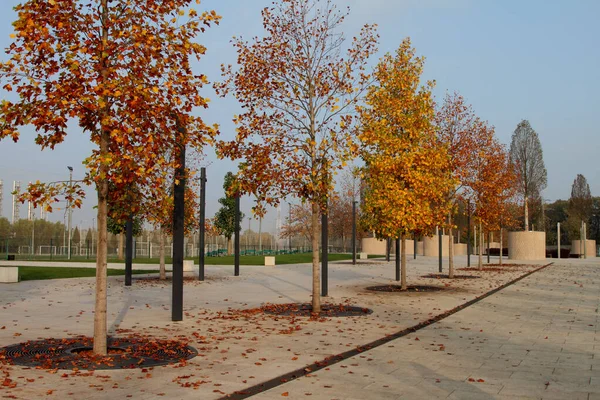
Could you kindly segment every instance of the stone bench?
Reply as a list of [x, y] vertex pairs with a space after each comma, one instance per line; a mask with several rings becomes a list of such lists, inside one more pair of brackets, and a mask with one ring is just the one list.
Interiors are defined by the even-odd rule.
[[18, 282], [19, 276], [19, 267], [17, 266], [3, 266], [5, 267], [0, 267], [0, 283], [14, 283]]

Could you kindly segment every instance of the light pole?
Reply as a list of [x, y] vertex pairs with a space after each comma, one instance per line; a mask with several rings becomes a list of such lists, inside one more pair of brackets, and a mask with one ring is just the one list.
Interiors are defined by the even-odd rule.
[[[71, 238], [72, 240], [71, 233], [72, 215], [71, 202], [69, 198], [68, 203], [68, 260], [71, 260]], [[73, 167], [69, 166], [67, 166], [70, 175], [69, 180], [69, 190], [71, 191], [72, 187], [72, 183]], [[69, 192], [69, 196], [73, 195]]]

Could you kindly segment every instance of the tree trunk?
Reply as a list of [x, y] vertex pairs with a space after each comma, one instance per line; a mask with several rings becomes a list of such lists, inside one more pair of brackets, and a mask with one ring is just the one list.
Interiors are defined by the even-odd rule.
[[480, 219], [479, 226], [479, 243], [478, 262], [478, 269], [482, 271], [483, 263], [482, 251], [483, 249], [483, 236], [482, 223]]
[[[401, 290], [406, 291], [407, 289], [407, 275], [406, 271], [407, 267], [406, 261], [406, 238], [405, 234], [402, 234], [401, 237]], [[398, 257], [398, 255], [395, 256]]]
[[230, 236], [229, 238], [228, 236], [227, 241], [227, 253], [228, 255], [232, 255], [233, 253], [233, 243]]
[[529, 231], [529, 219], [528, 200], [527, 196], [525, 196], [524, 207], [524, 215], [525, 231]]
[[317, 203], [313, 201], [312, 206], [312, 233], [311, 237], [312, 243], [312, 285], [312, 313], [321, 313], [320, 290], [320, 274], [319, 265], [320, 267], [319, 258], [319, 235], [320, 231], [319, 222], [319, 207]]
[[118, 254], [118, 258], [119, 260], [123, 260], [124, 258], [124, 233], [120, 231], [119, 235]]
[[449, 271], [449, 278], [452, 279], [454, 278], [454, 265], [453, 260], [454, 254], [453, 247], [454, 241], [453, 237], [452, 220], [452, 213], [450, 210], [448, 218], [450, 228], [449, 231], [449, 247], [448, 251]]
[[162, 227], [159, 231], [159, 258], [160, 268], [159, 266], [160, 272], [160, 280], [166, 280], [165, 256], [165, 235], [163, 230]]
[[501, 227], [500, 229], [500, 250], [499, 261], [499, 265], [502, 266], [503, 248], [503, 231]]
[[[96, 265], [96, 276], [93, 351], [95, 355], [107, 355], [107, 242], [108, 184], [107, 176], [108, 168], [106, 164], [102, 162], [99, 165], [97, 186], [98, 200], [97, 218], [98, 228], [97, 256]], [[109, 153], [110, 132], [104, 121], [108, 116], [110, 109], [108, 98], [104, 97], [105, 102], [99, 113], [100, 127], [99, 157], [102, 161]], [[100, 50], [100, 72], [103, 82], [107, 82], [109, 78], [108, 62], [106, 52]], [[107, 25], [109, 18], [108, 7], [108, 0], [101, 0], [100, 8], [101, 20]], [[108, 29], [105, 25], [101, 29], [102, 43], [108, 43]]]

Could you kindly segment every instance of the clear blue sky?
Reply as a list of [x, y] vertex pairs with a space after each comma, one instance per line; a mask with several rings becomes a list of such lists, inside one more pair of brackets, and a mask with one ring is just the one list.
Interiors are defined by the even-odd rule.
[[[380, 54], [372, 59], [374, 64], [382, 53], [394, 51], [405, 36], [410, 36], [419, 54], [426, 56], [425, 78], [437, 80], [436, 96], [440, 100], [446, 91], [458, 91], [472, 104], [477, 114], [496, 127], [496, 134], [503, 143], [509, 145], [512, 132], [521, 119], [528, 119], [539, 134], [548, 171], [548, 186], [543, 197], [550, 200], [569, 198], [572, 183], [578, 173], [583, 173], [589, 181], [593, 195], [600, 195], [599, 153], [600, 139], [598, 124], [595, 118], [600, 108], [600, 80], [597, 75], [600, 70], [600, 25], [597, 21], [600, 10], [600, 1], [586, 0], [337, 0], [338, 5], [351, 7], [351, 15], [343, 29], [350, 38], [365, 23], [378, 23], [380, 37]], [[40, 151], [33, 142], [34, 135], [31, 129], [24, 129], [18, 145], [6, 140], [0, 142], [0, 177], [5, 183], [3, 216], [9, 217], [11, 212], [10, 192], [13, 180], [30, 181], [47, 181], [68, 179], [67, 164], [75, 168], [75, 178], [83, 176], [82, 161], [91, 149], [88, 139], [74, 124], [67, 141], [53, 151]], [[235, 54], [228, 40], [234, 35], [248, 38], [263, 34], [259, 10], [272, 2], [263, 0], [205, 0], [200, 7], [215, 10], [223, 16], [221, 26], [210, 29], [198, 39], [208, 48], [208, 54], [197, 67], [212, 80], [219, 80], [219, 64], [234, 62]], [[215, 160], [213, 149], [207, 149], [208, 160], [212, 162], [208, 170], [209, 184], [207, 216], [212, 216], [218, 207], [217, 199], [222, 195], [222, 180], [225, 172], [236, 169], [232, 162]], [[223, 137], [230, 138], [233, 131], [231, 120], [236, 108], [234, 101], [217, 99], [208, 88], [206, 94], [213, 99], [210, 109], [203, 113], [208, 123], [220, 123]], [[3, 49], [10, 43], [11, 23], [16, 17], [12, 9], [18, 0], [1, 0], [0, 9], [0, 45]], [[95, 195], [91, 191], [82, 211], [76, 211], [73, 218], [74, 224], [91, 225]], [[273, 230], [274, 216], [272, 212], [265, 222], [265, 230]], [[247, 199], [242, 203], [248, 215], [251, 200]], [[60, 211], [51, 216], [51, 220], [63, 220]], [[22, 206], [21, 216], [25, 218], [26, 206]]]

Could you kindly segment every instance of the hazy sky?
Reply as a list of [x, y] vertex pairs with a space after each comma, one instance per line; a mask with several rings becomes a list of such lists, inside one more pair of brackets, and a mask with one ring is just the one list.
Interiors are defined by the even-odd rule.
[[[373, 65], [384, 52], [393, 52], [405, 37], [410, 36], [418, 54], [426, 56], [425, 78], [437, 80], [436, 97], [441, 100], [446, 91], [458, 91], [472, 104], [477, 114], [495, 126], [497, 137], [508, 146], [516, 125], [523, 119], [528, 119], [541, 138], [548, 175], [548, 186], [543, 195], [550, 200], [569, 197], [572, 183], [578, 173], [584, 173], [594, 195], [600, 195], [599, 155], [600, 141], [598, 124], [594, 117], [600, 108], [600, 80], [597, 75], [600, 70], [600, 25], [596, 22], [600, 11], [600, 1], [591, 0], [336, 0], [336, 4], [351, 6], [351, 15], [344, 26], [345, 35], [352, 38], [364, 23], [378, 23], [380, 37], [379, 54], [371, 60]], [[35, 135], [32, 129], [23, 128], [20, 142], [0, 141], [0, 179], [4, 181], [4, 201], [0, 214], [10, 218], [12, 183], [19, 179], [24, 186], [29, 181], [52, 181], [68, 179], [67, 165], [74, 166], [74, 179], [84, 176], [82, 161], [92, 149], [87, 136], [73, 123], [68, 140], [53, 151], [40, 151], [33, 141]], [[215, 10], [223, 17], [220, 26], [209, 29], [197, 39], [208, 48], [208, 54], [197, 67], [213, 81], [220, 79], [219, 64], [235, 62], [235, 53], [229, 41], [233, 35], [249, 38], [262, 33], [260, 10], [272, 2], [263, 0], [205, 0], [200, 7]], [[232, 162], [216, 160], [213, 149], [206, 149], [208, 168], [207, 216], [211, 217], [218, 208], [217, 199], [222, 196], [223, 174], [236, 168]], [[220, 124], [223, 138], [231, 138], [233, 130], [232, 116], [236, 111], [236, 102], [217, 98], [208, 88], [205, 95], [211, 98], [210, 109], [202, 114], [207, 122]], [[12, 8], [19, 0], [0, 0], [0, 46], [5, 49], [10, 42], [11, 22], [17, 17]], [[90, 226], [95, 215], [95, 193], [90, 191], [82, 209], [74, 212], [73, 225]], [[275, 213], [270, 213], [264, 224], [264, 230], [273, 230]], [[63, 212], [59, 210], [51, 215], [50, 220], [63, 220]], [[249, 216], [250, 199], [243, 199], [242, 206]], [[25, 218], [27, 206], [23, 204], [20, 215]]]

